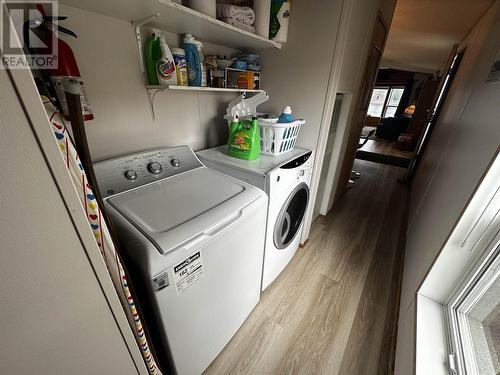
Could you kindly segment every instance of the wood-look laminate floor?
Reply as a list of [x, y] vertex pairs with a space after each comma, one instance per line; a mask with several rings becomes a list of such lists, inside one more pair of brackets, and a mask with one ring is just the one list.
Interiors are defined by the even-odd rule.
[[391, 370], [398, 299], [399, 277], [406, 218], [407, 188], [396, 181], [404, 173], [401, 168], [356, 160], [354, 168], [363, 174], [355, 187], [347, 191], [328, 216], [317, 220], [313, 225], [309, 241], [304, 248], [299, 249], [289, 265], [263, 294], [261, 300], [247, 320], [230, 342], [204, 373], [213, 374], [389, 374]]

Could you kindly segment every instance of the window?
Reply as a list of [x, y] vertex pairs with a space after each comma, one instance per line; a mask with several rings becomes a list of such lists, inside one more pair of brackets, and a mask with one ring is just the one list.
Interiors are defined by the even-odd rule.
[[404, 87], [395, 86], [393, 87], [375, 87], [373, 90], [368, 109], [367, 114], [373, 117], [394, 117], [404, 92]]
[[416, 374], [448, 375], [500, 375], [500, 369], [500, 158], [498, 154], [475, 192], [418, 291], [416, 313], [417, 317], [415, 349], [415, 364]]
[[496, 375], [500, 373], [500, 258], [500, 246], [497, 246], [489, 260], [485, 262], [484, 266], [475, 272], [475, 276], [470, 279], [467, 287], [461, 290], [449, 306], [449, 312], [451, 327], [451, 337], [454, 367], [458, 374], [479, 375]]
[[394, 117], [397, 109], [401, 100], [404, 90], [404, 88], [391, 88], [388, 101], [387, 102], [384, 115], [383, 117]]
[[367, 114], [373, 117], [381, 117], [384, 110], [384, 106], [389, 89], [390, 88], [374, 88], [373, 90], [368, 109]]

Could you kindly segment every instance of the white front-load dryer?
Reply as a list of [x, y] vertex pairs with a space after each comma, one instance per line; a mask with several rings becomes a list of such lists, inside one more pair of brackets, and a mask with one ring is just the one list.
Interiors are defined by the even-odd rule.
[[266, 230], [266, 236], [262, 285], [262, 290], [266, 289], [284, 269], [296, 252], [301, 241], [301, 237], [305, 215], [309, 205], [310, 194], [309, 193], [313, 162], [312, 151], [296, 148], [290, 152], [276, 157], [261, 155], [259, 159], [248, 161], [235, 158], [227, 155], [227, 145], [213, 148], [196, 153], [203, 162], [207, 166], [254, 185], [265, 191], [269, 197], [269, 201]]

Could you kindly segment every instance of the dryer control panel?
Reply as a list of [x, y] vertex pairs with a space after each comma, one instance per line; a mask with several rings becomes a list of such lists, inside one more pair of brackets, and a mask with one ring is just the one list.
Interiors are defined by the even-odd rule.
[[280, 167], [281, 170], [288, 170], [287, 172], [291, 173], [295, 170], [295, 176], [297, 180], [300, 179], [308, 180], [312, 174], [312, 151], [310, 151], [292, 160], [285, 164]]
[[180, 146], [175, 147], [149, 150], [111, 159], [94, 164], [94, 169], [101, 193], [104, 198], [113, 195], [126, 191], [166, 178], [203, 166], [189, 146]]

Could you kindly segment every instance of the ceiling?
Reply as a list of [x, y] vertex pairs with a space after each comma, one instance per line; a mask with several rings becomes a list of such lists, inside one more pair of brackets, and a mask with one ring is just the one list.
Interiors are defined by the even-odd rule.
[[400, 69], [421, 72], [436, 72], [445, 64], [450, 53], [453, 45], [462, 41], [469, 31], [488, 8], [494, 0], [397, 0], [394, 16], [390, 29], [381, 65], [382, 67]]

